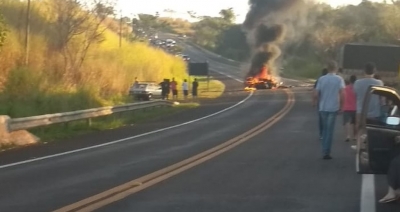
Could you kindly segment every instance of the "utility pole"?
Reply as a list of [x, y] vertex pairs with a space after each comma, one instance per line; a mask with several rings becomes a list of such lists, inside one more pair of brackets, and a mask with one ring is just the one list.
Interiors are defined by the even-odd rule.
[[31, 4], [31, 0], [28, 0], [27, 3], [26, 23], [25, 42], [25, 65], [28, 65], [29, 63], [29, 41], [30, 29], [30, 22]]
[[122, 9], [120, 12], [120, 22], [119, 27], [120, 29], [119, 32], [120, 30], [119, 35], [119, 48], [121, 48], [122, 44]]

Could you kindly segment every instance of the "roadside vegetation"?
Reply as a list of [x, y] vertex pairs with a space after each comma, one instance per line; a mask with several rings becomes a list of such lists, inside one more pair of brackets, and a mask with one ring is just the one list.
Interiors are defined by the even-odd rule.
[[[197, 77], [199, 82], [198, 99], [194, 99], [189, 95], [188, 99], [184, 100], [182, 91], [180, 90], [178, 94], [178, 100], [180, 104], [169, 107], [165, 107], [143, 110], [122, 113], [109, 116], [94, 118], [90, 120], [90, 126], [88, 120], [83, 120], [40, 127], [31, 130], [32, 133], [41, 139], [41, 143], [56, 142], [62, 139], [67, 139], [79, 135], [91, 133], [98, 131], [115, 129], [122, 127], [131, 126], [149, 121], [156, 120], [161, 117], [172, 116], [189, 109], [192, 109], [200, 106], [199, 100], [218, 98], [224, 92], [225, 86], [222, 82], [211, 78], [208, 87], [207, 78], [203, 77]], [[17, 146], [10, 144], [0, 145], [0, 151], [14, 148]]]
[[113, 13], [112, 4], [106, 5], [108, 1], [98, 0], [85, 1], [92, 3], [92, 9], [88, 11], [82, 10], [87, 5], [80, 5], [71, 0], [52, 0], [32, 1], [29, 61], [28, 65], [25, 64], [24, 48], [26, 1], [2, 0], [0, 7], [0, 12], [3, 16], [0, 27], [1, 42], [0, 59], [0, 114], [4, 114], [14, 117], [20, 117], [51, 113], [77, 110], [102, 106], [122, 104], [131, 100], [127, 96], [128, 90], [136, 77], [143, 80], [160, 81], [165, 78], [184, 79], [186, 66], [182, 60], [139, 42], [129, 42], [124, 38], [120, 49], [119, 44], [119, 38], [112, 28], [106, 28], [113, 25]]
[[[116, 16], [113, 7], [115, 2], [111, 0], [89, 0], [82, 4], [74, 0], [50, 0], [32, 1], [30, 25], [28, 59], [25, 53], [25, 26], [27, 1], [1, 0], [0, 8], [0, 115], [7, 115], [14, 118], [71, 111], [106, 106], [123, 104], [132, 102], [133, 98], [128, 96], [129, 87], [133, 84], [135, 77], [144, 81], [156, 81], [160, 82], [165, 78], [175, 78], [179, 83], [187, 78], [186, 69], [186, 64], [182, 59], [167, 53], [160, 49], [150, 47], [147, 43], [137, 39], [131, 28], [131, 18], [123, 17], [121, 43], [119, 37], [119, 20]], [[111, 129], [141, 122], [165, 115], [174, 114], [200, 105], [191, 101], [169, 108], [161, 108], [133, 113], [123, 117], [119, 115], [94, 119], [90, 127], [82, 121], [39, 128], [30, 131], [45, 142], [98, 130]], [[209, 90], [205, 90], [207, 84], [202, 81], [199, 88], [199, 99], [215, 98], [221, 95], [225, 86], [217, 80], [211, 80]], [[177, 27], [185, 27], [186, 22], [179, 20], [163, 20]], [[14, 144], [0, 144], [0, 149], [7, 149]]]

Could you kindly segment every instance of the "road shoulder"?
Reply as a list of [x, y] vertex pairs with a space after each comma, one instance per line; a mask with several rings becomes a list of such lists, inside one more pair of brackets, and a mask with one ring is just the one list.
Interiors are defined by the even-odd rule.
[[244, 91], [238, 92], [242, 86], [241, 84], [234, 80], [225, 76], [218, 74], [214, 74], [215, 78], [221, 81], [225, 84], [225, 90], [222, 96], [216, 99], [209, 99], [202, 101], [200, 106], [196, 108], [185, 110], [180, 112], [146, 121], [137, 125], [127, 126], [115, 129], [95, 132], [77, 136], [72, 138], [64, 139], [55, 142], [44, 144], [40, 144], [13, 149], [6, 151], [0, 153], [0, 165], [3, 165], [17, 162], [61, 153], [78, 149], [84, 148], [134, 136], [176, 125], [197, 119], [211, 114], [220, 111], [237, 103], [245, 98], [247, 94]]

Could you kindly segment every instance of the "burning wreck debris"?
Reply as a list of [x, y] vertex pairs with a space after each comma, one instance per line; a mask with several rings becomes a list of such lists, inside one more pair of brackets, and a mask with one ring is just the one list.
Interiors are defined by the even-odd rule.
[[285, 17], [289, 10], [293, 8], [303, 0], [249, 0], [250, 9], [243, 24], [243, 29], [246, 34], [248, 42], [252, 50], [252, 57], [251, 62], [245, 82], [246, 86], [245, 90], [266, 89], [271, 89], [281, 87], [285, 87], [276, 79], [279, 77], [276, 68], [275, 61], [280, 56], [281, 52], [279, 45], [283, 40], [286, 32], [284, 22], [287, 21]]

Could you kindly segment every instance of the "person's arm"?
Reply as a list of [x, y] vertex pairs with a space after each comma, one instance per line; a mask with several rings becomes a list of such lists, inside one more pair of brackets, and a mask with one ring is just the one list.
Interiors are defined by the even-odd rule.
[[342, 111], [344, 107], [345, 99], [345, 95], [344, 88], [341, 88], [339, 92], [340, 100], [340, 111]]
[[343, 78], [341, 78], [340, 83], [340, 88], [339, 92], [340, 100], [340, 111], [342, 111], [344, 107], [345, 99], [345, 84]]
[[313, 91], [313, 101], [312, 103], [313, 107], [316, 107], [318, 103], [319, 99], [319, 94], [321, 85], [320, 87], [320, 83], [316, 83], [315, 89]]

